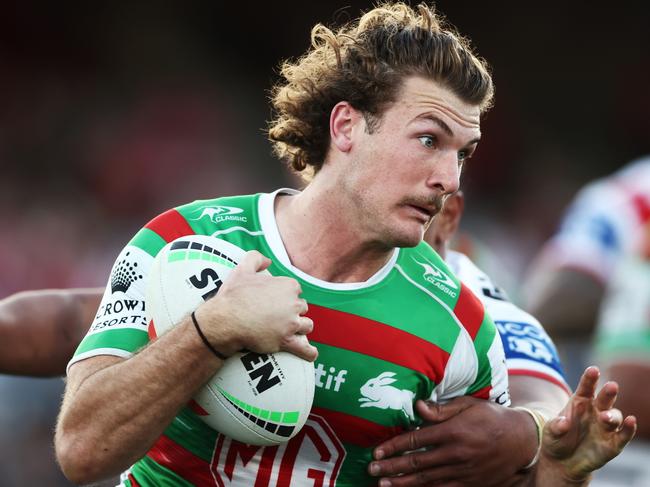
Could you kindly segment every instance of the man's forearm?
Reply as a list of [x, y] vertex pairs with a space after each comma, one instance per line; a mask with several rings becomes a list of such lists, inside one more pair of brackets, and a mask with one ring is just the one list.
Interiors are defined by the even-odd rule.
[[[522, 407], [530, 409], [540, 414], [547, 420], [555, 416], [564, 406], [570, 398], [569, 394], [562, 388], [546, 380], [526, 375], [510, 376], [510, 388], [512, 407]], [[556, 465], [548, 465], [547, 459], [540, 456], [538, 463], [522, 481], [517, 487], [562, 487], [564, 484], [556, 482], [558, 478], [562, 481], [562, 477]], [[553, 470], [546, 472], [540, 472], [547, 469]], [[566, 484], [567, 485], [582, 485], [580, 484]], [[540, 443], [537, 448], [542, 448]]]
[[546, 380], [526, 375], [509, 376], [509, 384], [511, 403], [513, 407], [525, 407], [540, 412], [547, 420], [555, 416], [565, 405], [571, 396], [561, 387]]
[[189, 320], [185, 321], [127, 360], [104, 357], [97, 357], [79, 362], [71, 367], [68, 385], [56, 433], [57, 456], [66, 475], [75, 482], [84, 483], [95, 481], [120, 472], [145, 454], [178, 412], [198, 389], [215, 373], [222, 363], [202, 343]]

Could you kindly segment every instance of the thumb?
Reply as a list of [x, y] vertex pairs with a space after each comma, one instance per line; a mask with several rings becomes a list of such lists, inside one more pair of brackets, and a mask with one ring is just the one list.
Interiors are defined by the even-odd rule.
[[271, 260], [264, 256], [258, 251], [253, 250], [247, 252], [237, 266], [236, 271], [242, 273], [256, 273], [264, 270], [270, 266]]
[[570, 422], [566, 416], [561, 415], [552, 419], [546, 423], [544, 433], [549, 439], [554, 440], [558, 439], [566, 434], [569, 430]]
[[421, 418], [426, 422], [433, 423], [438, 423], [443, 422], [471, 407], [475, 403], [476, 399], [466, 396], [462, 396], [454, 399], [448, 403], [442, 404], [431, 401], [425, 401], [419, 400], [416, 404], [416, 409]]
[[575, 436], [575, 430], [569, 434], [572, 426], [571, 421], [565, 416], [561, 415], [547, 422], [544, 429], [542, 440], [544, 454], [556, 459], [567, 459], [575, 450], [577, 445]]

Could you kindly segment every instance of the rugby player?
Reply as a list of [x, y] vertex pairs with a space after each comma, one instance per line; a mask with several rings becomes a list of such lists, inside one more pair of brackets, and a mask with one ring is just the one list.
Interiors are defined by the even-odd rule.
[[[264, 485], [272, 481], [283, 486], [319, 483], [358, 487], [377, 483], [366, 471], [374, 447], [395, 434], [417, 426], [419, 420], [412, 412], [412, 398], [445, 400], [464, 395], [509, 404], [504, 354], [495, 326], [476, 297], [458, 281], [438, 255], [422, 239], [427, 226], [443, 204], [445, 197], [458, 189], [461, 166], [480, 142], [480, 116], [490, 106], [493, 88], [487, 65], [472, 52], [468, 42], [442, 23], [433, 10], [423, 5], [414, 9], [402, 3], [385, 3], [335, 31], [318, 24], [312, 31], [312, 46], [303, 57], [282, 66], [283, 80], [273, 89], [276, 114], [268, 133], [278, 156], [310, 180], [301, 192], [283, 189], [270, 193], [198, 201], [169, 210], [145, 225], [118, 256], [100, 308], [113, 315], [95, 320], [68, 366], [66, 391], [55, 435], [56, 454], [65, 475], [76, 483], [93, 482], [123, 471], [123, 485], [158, 485], [165, 483]], [[224, 359], [244, 348], [261, 354], [285, 350], [324, 366], [348, 371], [340, 388], [317, 387], [311, 416], [301, 433], [281, 448], [251, 448], [224, 437], [207, 426], [186, 405], [198, 389], [221, 367]], [[217, 236], [249, 251], [215, 295], [165, 335], [149, 341], [146, 322], [131, 318], [144, 298], [144, 283], [154, 257], [167, 242], [192, 233]], [[363, 385], [389, 372], [405, 404], [384, 408], [361, 402]], [[420, 263], [432, 266], [447, 277], [439, 286], [426, 279]], [[537, 445], [524, 443], [519, 453], [522, 468], [535, 456]], [[514, 411], [522, 430], [536, 430], [526, 412]], [[211, 347], [201, 341], [200, 329]]]

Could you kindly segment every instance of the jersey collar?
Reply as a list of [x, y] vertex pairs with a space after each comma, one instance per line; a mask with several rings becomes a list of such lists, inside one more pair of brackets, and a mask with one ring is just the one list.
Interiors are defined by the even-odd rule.
[[372, 276], [367, 280], [362, 282], [346, 283], [333, 283], [316, 278], [304, 272], [296, 267], [291, 263], [278, 229], [274, 211], [274, 203], [275, 199], [278, 194], [298, 194], [299, 191], [289, 188], [282, 188], [270, 193], [262, 194], [259, 199], [258, 208], [258, 212], [260, 220], [260, 225], [267, 242], [273, 253], [276, 260], [301, 279], [317, 287], [333, 290], [354, 290], [366, 288], [374, 285], [382, 281], [390, 272], [394, 266], [399, 255], [399, 248], [396, 248], [388, 262]]

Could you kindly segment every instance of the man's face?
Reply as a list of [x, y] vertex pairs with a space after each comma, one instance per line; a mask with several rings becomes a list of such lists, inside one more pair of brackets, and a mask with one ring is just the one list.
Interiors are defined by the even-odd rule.
[[352, 128], [351, 162], [347, 167], [343, 183], [355, 207], [358, 228], [374, 240], [390, 247], [408, 247], [418, 245], [434, 215], [440, 210], [445, 197], [458, 189], [462, 164], [475, 150], [480, 137], [480, 107], [464, 103], [450, 91], [432, 81], [417, 77], [406, 78], [397, 100], [386, 109], [377, 128], [370, 134], [364, 120]]

